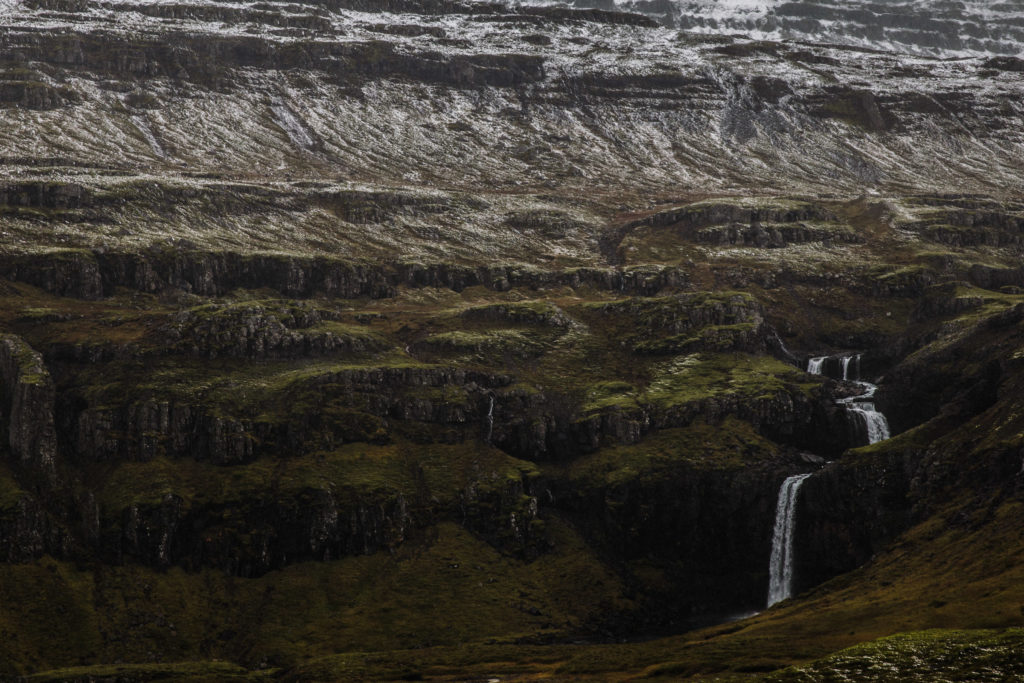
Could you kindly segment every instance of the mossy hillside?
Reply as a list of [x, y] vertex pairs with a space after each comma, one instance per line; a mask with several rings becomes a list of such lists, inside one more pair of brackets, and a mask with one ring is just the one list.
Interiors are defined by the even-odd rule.
[[719, 424], [695, 423], [683, 428], [661, 430], [647, 437], [637, 444], [613, 446], [576, 459], [562, 469], [555, 469], [575, 486], [586, 488], [624, 483], [653, 482], [678, 467], [698, 469], [731, 470], [763, 463], [779, 458], [781, 454], [777, 444], [759, 435], [750, 424], [730, 415]]
[[119, 347], [134, 345], [143, 350], [152, 346], [150, 338], [153, 327], [159, 324], [172, 309], [154, 296], [137, 292], [121, 291], [109, 298], [95, 301], [56, 296], [24, 283], [3, 283], [4, 295], [0, 297], [0, 326], [23, 337], [32, 347], [42, 352], [57, 344], [99, 347]]
[[545, 351], [546, 344], [515, 329], [491, 330], [485, 332], [457, 331], [445, 332], [430, 335], [417, 344], [417, 350], [427, 350], [443, 353], [447, 352], [464, 356], [468, 355], [484, 362], [490, 357], [495, 355], [502, 357], [507, 354], [513, 358], [527, 358], [541, 354]]
[[303, 301], [272, 299], [259, 300], [247, 297], [241, 300], [232, 300], [193, 307], [176, 314], [164, 332], [177, 338], [176, 347], [206, 356], [231, 355], [239, 356], [292, 355], [319, 355], [349, 351], [380, 351], [394, 344], [365, 325], [343, 321], [344, 313], [337, 308]]
[[102, 642], [93, 594], [93, 575], [79, 571], [68, 565], [45, 560], [29, 565], [0, 565], [0, 632], [4, 637], [0, 639], [0, 674], [9, 675], [63, 665], [93, 663], [101, 654]]
[[1002, 630], [956, 630], [940, 629], [899, 634], [851, 647], [808, 665], [787, 669], [768, 676], [766, 680], [771, 682], [840, 680], [929, 682], [939, 680], [1003, 681], [1024, 676], [1024, 663], [1019, 655], [1024, 647], [1024, 628]]
[[386, 445], [359, 443], [345, 444], [334, 449], [288, 458], [262, 458], [251, 463], [226, 467], [203, 462], [159, 458], [146, 462], [122, 462], [111, 468], [97, 468], [98, 503], [115, 519], [128, 505], [157, 505], [168, 495], [182, 497], [185, 509], [207, 505], [221, 505], [241, 508], [277, 498], [286, 500], [312, 490], [326, 490], [341, 495], [347, 490], [353, 500], [381, 494], [405, 496], [413, 505], [453, 506], [468, 487], [484, 490], [497, 489], [537, 476], [536, 466], [479, 443], [421, 445], [396, 441]]
[[747, 223], [724, 222], [719, 225], [683, 230], [677, 227], [639, 227], [624, 238], [618, 252], [627, 263], [635, 264], [653, 263], [691, 267], [700, 262], [728, 263], [731, 259], [753, 263], [785, 263], [788, 268], [805, 269], [831, 264], [839, 256], [857, 256], [848, 245], [861, 243], [865, 240], [858, 231], [843, 222], [801, 221], [790, 223], [774, 223], [758, 224], [756, 228]]
[[766, 318], [791, 350], [808, 349], [823, 353], [829, 350], [868, 349], [880, 356], [889, 355], [893, 350], [892, 345], [906, 333], [917, 303], [913, 298], [867, 296], [842, 286], [819, 286], [807, 284], [796, 284], [791, 286], [766, 289], [752, 285], [751, 290], [764, 305]]
[[126, 680], [143, 683], [149, 681], [172, 680], [185, 680], [200, 683], [216, 683], [220, 681], [273, 681], [277, 671], [271, 669], [253, 671], [229, 662], [213, 661], [193, 661], [150, 664], [123, 664], [71, 667], [51, 670], [22, 677], [22, 680], [37, 683], [66, 683], [70, 681], [89, 680]]
[[715, 352], [738, 350], [755, 351], [758, 346], [764, 347], [764, 342], [761, 336], [761, 325], [752, 323], [742, 323], [733, 325], [714, 325], [701, 328], [696, 334], [675, 335], [662, 339], [638, 342], [633, 349], [638, 353], [653, 355], [668, 355], [683, 354], [700, 350]]
[[672, 296], [624, 299], [615, 301], [586, 303], [580, 306], [578, 311], [590, 324], [599, 324], [605, 329], [610, 328], [618, 333], [625, 333], [657, 335], [667, 333], [677, 334], [709, 324], [724, 325], [759, 321], [760, 306], [755, 298], [747, 292], [721, 291], [679, 294]]
[[380, 370], [428, 370], [439, 366], [421, 362], [397, 351], [366, 354], [348, 354], [341, 359], [251, 360], [224, 358], [213, 361], [177, 358], [129, 359], [82, 368], [70, 381], [72, 387], [79, 387], [92, 406], [117, 405], [145, 399], [172, 400], [222, 407], [225, 414], [249, 415], [257, 408], [291, 392], [300, 394], [306, 384], [341, 373]]
[[[509, 651], [474, 653], [473, 658], [483, 671], [486, 661], [519, 661], [522, 668], [570, 680], [625, 680], [634, 678], [683, 679], [761, 680], [767, 671], [808, 663], [855, 644], [906, 631], [937, 628], [976, 629], [1018, 628], [1024, 624], [1017, 605], [1024, 603], [1020, 588], [1017, 536], [1021, 534], [1014, 521], [1019, 509], [1002, 507], [980, 535], [966, 527], [952, 528], [938, 519], [918, 527], [867, 566], [764, 613], [742, 621], [669, 638], [634, 644], [551, 648], [555, 663], [533, 651], [522, 651], [522, 660]], [[460, 654], [437, 652], [417, 654], [419, 671], [443, 670], [443, 660]], [[323, 660], [314, 665], [324, 678], [331, 681], [331, 660]], [[998, 645], [983, 633], [976, 642], [985, 644], [981, 649], [999, 652]], [[978, 653], [969, 643], [978, 634], [965, 634], [959, 640], [969, 653]], [[828, 664], [814, 670], [826, 676]], [[954, 585], [948, 582], [951, 574], [961, 578]], [[1003, 559], [993, 564], [993, 550]], [[929, 650], [915, 647], [918, 656]], [[821, 680], [813, 677], [782, 680]], [[337, 670], [332, 680], [344, 679]]]
[[[227, 358], [209, 361], [171, 357], [121, 360], [85, 368], [65, 379], [64, 387], [79, 393], [92, 410], [119, 410], [142, 401], [190, 406], [210, 416], [243, 421], [243, 428], [259, 440], [289, 424], [303, 436], [303, 448], [315, 450], [353, 441], [382, 441], [392, 432], [422, 441], [472, 438], [482, 427], [483, 393], [518, 377], [522, 385], [532, 387], [540, 410], [550, 410], [564, 403], [570, 411], [581, 413], [613, 407], [622, 401], [602, 391], [603, 382], [620, 381], [636, 387], [628, 406], [648, 403], [660, 408], [728, 394], [754, 399], [767, 398], [792, 388], [792, 368], [763, 357], [701, 354], [690, 359], [700, 366], [685, 379], [669, 379], [654, 387], [649, 379], [666, 371], [666, 361], [638, 359], [622, 348], [621, 329], [638, 327], [634, 310], [651, 330], [671, 323], [683, 309], [684, 325], [701, 324], [707, 317], [742, 318], [758, 315], [756, 302], [747, 295], [703, 293], [683, 296], [655, 300], [651, 306], [640, 300], [582, 307], [600, 310], [595, 324], [556, 328], [527, 322], [515, 328], [493, 328], [491, 322], [471, 323], [471, 329], [436, 332], [425, 337], [437, 346], [455, 349], [447, 354], [424, 353], [419, 346], [340, 354], [336, 358], [246, 361]], [[402, 386], [397, 374], [409, 370], [443, 377], [453, 366], [475, 368], [489, 378], [476, 390], [435, 383]], [[733, 348], [761, 335], [751, 322], [708, 327], [685, 347]], [[417, 320], [439, 330], [453, 321], [426, 308], [405, 316], [396, 311], [387, 312], [387, 319], [373, 324], [370, 334], [386, 337], [405, 320]], [[382, 389], [352, 385], [345, 377], [383, 372], [400, 383]], [[526, 310], [550, 313], [552, 308], [531, 302]], [[739, 360], [743, 368], [727, 366]], [[657, 349], [673, 354], [674, 348]]]
[[[982, 535], [965, 528], [951, 528], [939, 519], [920, 525], [866, 566], [763, 613], [738, 622], [644, 644], [604, 646], [599, 653], [579, 652], [556, 669], [564, 676], [604, 680], [617, 677], [625, 668], [647, 677], [686, 680], [761, 680], [768, 671], [808, 663], [858, 643], [903, 632], [927, 629], [991, 629], [1018, 628], [1024, 624], [1019, 608], [1024, 602], [1019, 586], [1019, 532], [1013, 521], [1017, 508], [1000, 508]], [[828, 670], [823, 667], [805, 678], [785, 678], [781, 680], [827, 680]], [[918, 664], [927, 671], [927, 659]], [[993, 550], [1001, 560], [993, 563]], [[949, 576], [959, 577], [951, 584]]]
[[[568, 525], [552, 519], [552, 531], [559, 549], [528, 564], [501, 554], [456, 525], [444, 523], [400, 547], [395, 553], [345, 558], [328, 563], [302, 563], [257, 579], [236, 579], [214, 570], [190, 574], [174, 568], [161, 573], [136, 566], [111, 567], [98, 575], [46, 559], [36, 564], [0, 567], [3, 586], [20, 588], [0, 605], [0, 628], [10, 635], [0, 646], [5, 674], [77, 665], [89, 660], [146, 662], [157, 652], [163, 661], [229, 660], [247, 666], [290, 666], [338, 652], [374, 652], [472, 644], [497, 639], [510, 644], [520, 637], [562, 633], [609, 609], [629, 609], [617, 576], [597, 560]], [[51, 597], [28, 608], [24, 586], [34, 584], [33, 600], [42, 594]], [[337, 676], [345, 680], [348, 656], [342, 656]], [[387, 665], [377, 658], [373, 671], [387, 670]]]
[[993, 291], [971, 286], [964, 283], [958, 283], [946, 297], [942, 307], [951, 312], [938, 318], [936, 328], [931, 335], [935, 339], [923, 345], [907, 356], [904, 362], [911, 362], [939, 354], [963, 342], [973, 336], [983, 336], [995, 317], [1024, 302], [1024, 295]]
[[729, 354], [703, 353], [677, 357], [661, 363], [655, 374], [656, 379], [648, 386], [644, 399], [659, 408], [666, 408], [716, 396], [731, 395], [747, 398], [771, 398], [782, 392], [797, 392], [810, 396], [821, 384], [791, 365], [770, 357], [735, 353]]
[[569, 326], [572, 322], [559, 307], [552, 302], [538, 299], [532, 300], [522, 300], [505, 303], [495, 303], [471, 306], [461, 311], [459, 315], [463, 319], [469, 321], [493, 321], [545, 326], [560, 328]]

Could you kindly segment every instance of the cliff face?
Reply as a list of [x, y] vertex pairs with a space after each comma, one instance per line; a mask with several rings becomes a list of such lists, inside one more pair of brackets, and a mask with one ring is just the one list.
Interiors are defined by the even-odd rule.
[[56, 460], [57, 442], [54, 424], [54, 406], [55, 394], [53, 382], [40, 354], [15, 335], [4, 335], [0, 340], [0, 377], [3, 389], [3, 413], [6, 420], [6, 434], [11, 454], [18, 465], [32, 475], [40, 479], [40, 484], [52, 486], [56, 483]]

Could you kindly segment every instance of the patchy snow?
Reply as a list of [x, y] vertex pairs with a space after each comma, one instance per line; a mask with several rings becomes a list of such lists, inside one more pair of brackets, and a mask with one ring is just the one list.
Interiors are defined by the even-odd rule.
[[305, 150], [309, 150], [313, 149], [315, 142], [313, 138], [307, 131], [305, 126], [288, 106], [281, 101], [277, 101], [269, 105], [275, 117], [275, 121], [286, 133], [293, 144]]
[[139, 115], [134, 115], [130, 119], [149, 145], [156, 156], [163, 159], [168, 156], [156, 138], [149, 124], [143, 116]]
[[[1019, 0], [997, 3], [986, 0], [967, 0], [953, 4], [936, 0], [911, 0], [887, 6], [884, 12], [878, 8], [885, 6], [863, 0], [675, 0], [653, 3], [648, 0], [613, 0], [616, 8], [642, 13], [692, 32], [709, 35], [742, 34], [758, 40], [794, 40], [842, 44], [873, 49], [950, 58], [999, 54], [1024, 56], [1024, 4]], [[524, 0], [514, 4], [563, 5], [557, 0]], [[600, 1], [572, 3], [576, 6], [605, 6]]]

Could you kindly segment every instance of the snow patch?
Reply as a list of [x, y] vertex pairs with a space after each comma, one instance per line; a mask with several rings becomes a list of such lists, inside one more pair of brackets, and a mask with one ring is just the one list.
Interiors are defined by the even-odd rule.
[[155, 154], [159, 157], [164, 159], [167, 158], [167, 154], [156, 138], [148, 123], [143, 116], [134, 115], [130, 118], [135, 126], [143, 136]]
[[274, 114], [276, 123], [285, 131], [292, 143], [296, 146], [306, 150], [312, 150], [316, 144], [311, 134], [295, 113], [283, 102], [278, 101], [269, 105]]

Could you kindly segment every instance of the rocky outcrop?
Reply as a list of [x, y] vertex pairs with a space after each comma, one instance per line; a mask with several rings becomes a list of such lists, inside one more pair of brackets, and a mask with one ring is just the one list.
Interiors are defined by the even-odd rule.
[[539, 499], [532, 494], [533, 482], [524, 475], [518, 479], [508, 479], [497, 485], [493, 482], [473, 482], [460, 492], [455, 508], [455, 513], [462, 525], [485, 538], [493, 545], [503, 550], [528, 559], [533, 559], [548, 549], [544, 522], [539, 517]]
[[40, 484], [52, 486], [56, 484], [56, 467], [57, 441], [54, 419], [55, 388], [41, 356], [16, 335], [0, 335], [0, 412], [4, 419], [6, 435], [15, 464], [37, 477]]
[[695, 234], [695, 241], [722, 246], [728, 245], [745, 246], [752, 246], [760, 248], [781, 248], [794, 244], [802, 244], [812, 242], [820, 242], [825, 246], [830, 246], [836, 243], [845, 244], [859, 244], [865, 241], [863, 237], [852, 231], [822, 229], [799, 223], [778, 225], [766, 224], [747, 225], [737, 224], [701, 229]]
[[854, 444], [853, 435], [849, 433], [843, 411], [836, 408], [830, 398], [812, 399], [796, 388], [756, 397], [731, 394], [666, 405], [645, 404], [642, 399], [632, 407], [615, 407], [580, 415], [575, 406], [560, 395], [531, 394], [515, 391], [499, 394], [495, 402], [493, 442], [507, 452], [529, 460], [567, 460], [609, 445], [638, 443], [644, 436], [658, 430], [688, 426], [699, 420], [711, 424], [719, 424], [731, 415], [753, 425], [759, 432], [779, 442], [822, 453], [838, 453]]
[[73, 540], [64, 527], [56, 521], [47, 507], [29, 493], [22, 493], [10, 507], [0, 507], [0, 562], [11, 563], [26, 563], [46, 555], [58, 557], [66, 557], [72, 554]]
[[416, 367], [348, 369], [323, 373], [283, 390], [291, 399], [280, 406], [281, 396], [267, 396], [267, 407], [258, 401], [248, 411], [232, 405], [233, 414], [224, 414], [219, 406], [188, 399], [130, 399], [109, 405], [94, 405], [84, 399], [63, 401], [61, 423], [68, 425], [66, 440], [80, 463], [132, 460], [145, 462], [157, 457], [186, 458], [226, 465], [249, 462], [261, 455], [279, 456], [352, 442], [386, 440], [390, 428], [415, 437], [417, 424], [432, 425], [443, 431], [445, 440], [475, 438], [486, 392], [508, 385], [510, 377], [455, 368], [423, 366]]
[[299, 493], [296, 498], [266, 496], [256, 500], [187, 505], [179, 495], [167, 494], [158, 502], [148, 504], [134, 503], [124, 509], [117, 520], [108, 520], [100, 539], [102, 554], [117, 562], [132, 561], [159, 567], [175, 565], [194, 570], [206, 567], [215, 567], [234, 575], [252, 577], [298, 562], [313, 560], [323, 561], [348, 556], [372, 553], [399, 545], [416, 523], [403, 495], [395, 493], [371, 496], [343, 490], [310, 489]]
[[701, 351], [723, 352], [730, 351], [757, 354], [764, 353], [768, 347], [768, 341], [775, 332], [765, 324], [740, 323], [740, 324], [703, 327], [692, 335], [675, 335], [671, 337], [636, 343], [634, 347], [635, 353], [654, 355], [670, 355], [690, 353]]
[[256, 358], [309, 357], [337, 352], [355, 353], [379, 350], [386, 346], [383, 340], [354, 326], [324, 326], [320, 324], [339, 318], [336, 313], [296, 302], [280, 302], [267, 304], [213, 305], [184, 311], [176, 315], [166, 331], [173, 347], [190, 354], [214, 358], [221, 356]]
[[801, 488], [794, 537], [795, 575], [794, 580], [797, 593], [862, 565], [921, 517], [913, 515], [913, 499], [910, 494], [922, 453], [897, 451], [879, 454], [848, 456], [827, 466], [805, 481]]
[[82, 463], [129, 460], [148, 461], [158, 457], [190, 458], [221, 464], [245, 463], [256, 457], [255, 444], [265, 442], [276, 446], [288, 444], [286, 431], [269, 424], [211, 414], [208, 409], [177, 402], [149, 400], [114, 408], [86, 408], [72, 419], [75, 425], [73, 437], [69, 439], [77, 460]]
[[450, 264], [367, 263], [323, 258], [260, 254], [246, 255], [228, 252], [194, 252], [171, 250], [163, 252], [127, 253], [80, 250], [63, 250], [37, 254], [0, 257], [0, 277], [33, 285], [58, 295], [94, 300], [112, 294], [118, 286], [151, 293], [173, 288], [198, 295], [217, 296], [238, 288], [258, 289], [268, 287], [286, 296], [307, 298], [318, 294], [346, 298], [382, 298], [394, 296], [398, 286], [445, 288], [460, 291], [476, 285], [502, 291], [514, 287], [537, 288], [565, 285], [573, 287], [589, 286], [647, 297], [667, 287], [679, 287], [687, 282], [686, 274], [676, 267], [648, 266], [619, 269], [584, 268], [550, 271], [514, 266], [485, 266], [473, 267]]

